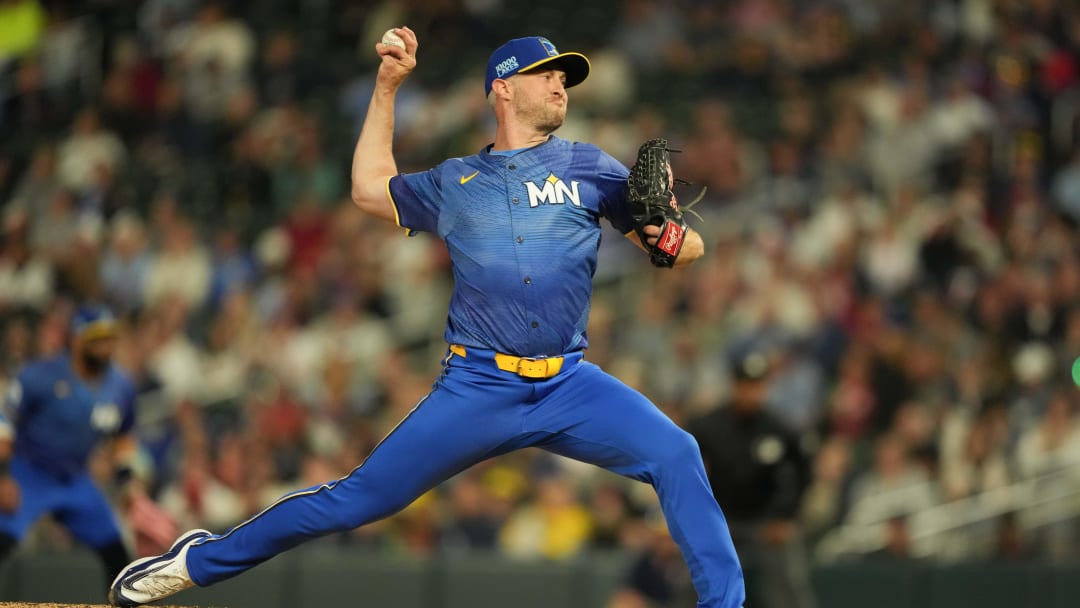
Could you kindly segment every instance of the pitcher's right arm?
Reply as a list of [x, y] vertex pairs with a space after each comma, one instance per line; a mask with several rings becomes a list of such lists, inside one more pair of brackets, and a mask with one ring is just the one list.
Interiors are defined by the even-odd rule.
[[377, 43], [376, 50], [381, 60], [372, 97], [363, 126], [354, 151], [351, 173], [351, 199], [360, 209], [374, 216], [391, 221], [397, 222], [397, 214], [388, 192], [388, 180], [398, 173], [392, 150], [395, 99], [398, 88], [415, 67], [418, 43], [414, 32], [407, 27], [393, 29], [405, 43], [405, 48]]

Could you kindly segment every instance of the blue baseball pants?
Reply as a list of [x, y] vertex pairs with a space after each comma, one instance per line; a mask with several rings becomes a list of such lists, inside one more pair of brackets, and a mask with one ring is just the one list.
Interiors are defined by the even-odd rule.
[[20, 488], [21, 504], [14, 513], [6, 514], [0, 513], [0, 531], [18, 540], [22, 539], [33, 524], [45, 514], [52, 514], [57, 521], [67, 528], [75, 539], [92, 549], [99, 550], [121, 541], [121, 533], [115, 516], [106, 499], [87, 473], [65, 480], [58, 479], [34, 466], [23, 458], [17, 455], [11, 461], [11, 473]]
[[207, 586], [241, 573], [309, 539], [362, 526], [401, 510], [423, 493], [477, 462], [531, 445], [594, 465], [655, 486], [670, 532], [687, 561], [702, 608], [740, 608], [745, 598], [741, 569], [724, 516], [713, 497], [696, 441], [639, 393], [576, 354], [568, 356], [559, 374], [547, 380], [528, 380], [496, 368], [492, 352], [469, 347], [466, 356], [450, 355], [432, 390], [371, 453], [363, 463], [344, 478], [284, 496], [252, 518], [221, 535], [212, 536], [188, 549], [187, 566], [195, 584]]

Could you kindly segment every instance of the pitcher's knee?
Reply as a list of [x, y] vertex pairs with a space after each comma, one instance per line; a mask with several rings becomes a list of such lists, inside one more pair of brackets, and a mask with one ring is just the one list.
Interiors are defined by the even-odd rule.
[[657, 471], [662, 474], [674, 471], [703, 469], [702, 459], [697, 441], [691, 434], [677, 427], [673, 432], [666, 433], [657, 441], [655, 449], [651, 456], [652, 463]]

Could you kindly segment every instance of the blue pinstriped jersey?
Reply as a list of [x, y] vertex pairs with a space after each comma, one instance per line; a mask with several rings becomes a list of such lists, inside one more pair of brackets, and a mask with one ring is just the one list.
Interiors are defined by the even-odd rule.
[[63, 355], [28, 364], [8, 387], [5, 402], [8, 415], [12, 418], [15, 433], [14, 453], [62, 480], [85, 472], [89, 455], [101, 439], [129, 432], [133, 428], [135, 392], [133, 383], [113, 365], [102, 379], [93, 384], [85, 383], [75, 372], [68, 356]]
[[390, 179], [388, 187], [400, 227], [434, 233], [446, 243], [452, 262], [454, 285], [445, 337], [449, 343], [486, 348], [522, 356], [552, 356], [586, 348], [586, 326], [601, 231], [599, 220], [605, 217], [621, 234], [634, 228], [625, 201], [626, 167], [595, 146], [552, 137], [544, 143], [508, 156], [490, 154], [487, 149], [473, 156], [450, 159], [423, 173], [403, 174]]

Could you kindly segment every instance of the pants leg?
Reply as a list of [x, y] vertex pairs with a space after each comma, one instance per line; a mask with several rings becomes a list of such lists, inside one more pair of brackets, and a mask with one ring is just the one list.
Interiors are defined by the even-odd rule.
[[517, 443], [521, 435], [521, 412], [515, 406], [525, 400], [531, 387], [527, 384], [494, 381], [462, 362], [455, 362], [437, 383], [432, 392], [380, 442], [364, 462], [342, 479], [284, 496], [257, 515], [220, 536], [213, 536], [189, 548], [187, 564], [192, 579], [200, 586], [210, 585], [234, 576], [308, 540], [335, 532], [352, 529], [396, 513], [443, 480], [484, 459], [520, 447]]
[[526, 430], [545, 433], [549, 437], [536, 445], [546, 450], [600, 466], [623, 475], [652, 484], [656, 490], [673, 539], [679, 546], [688, 565], [701, 608], [739, 608], [745, 600], [742, 573], [726, 521], [712, 494], [696, 441], [673, 422], [643, 396], [590, 363], [580, 363], [564, 378], [558, 379], [526, 417]]
[[107, 589], [115, 577], [130, 561], [130, 557], [123, 543], [118, 521], [106, 498], [88, 475], [81, 475], [70, 482], [66, 487], [60, 503], [54, 510], [54, 515], [58, 522], [67, 528], [75, 539], [93, 550], [97, 555], [103, 567], [104, 583], [103, 589]]
[[17, 510], [12, 513], [0, 513], [0, 533], [15, 539], [16, 543], [20, 542], [30, 528], [41, 516], [54, 510], [59, 504], [65, 494], [65, 484], [40, 471], [17, 455], [11, 461], [11, 474], [19, 486], [21, 501]]
[[762, 606], [776, 608], [814, 608], [816, 604], [814, 593], [810, 578], [808, 561], [802, 539], [797, 536], [789, 542], [779, 546], [770, 546], [765, 548], [762, 555], [762, 574], [765, 579], [761, 587], [762, 597]]
[[15, 550], [18, 546], [18, 540], [9, 534], [0, 532], [0, 563], [3, 563]]
[[107, 500], [88, 475], [83, 475], [73, 480], [67, 487], [63, 501], [54, 511], [57, 521], [67, 528], [76, 540], [96, 551], [120, 542], [122, 538], [117, 520]]
[[105, 579], [103, 589], [108, 590], [112, 582], [121, 571], [125, 568], [132, 558], [122, 540], [118, 540], [106, 546], [95, 548], [95, 552], [104, 569], [103, 571]]

